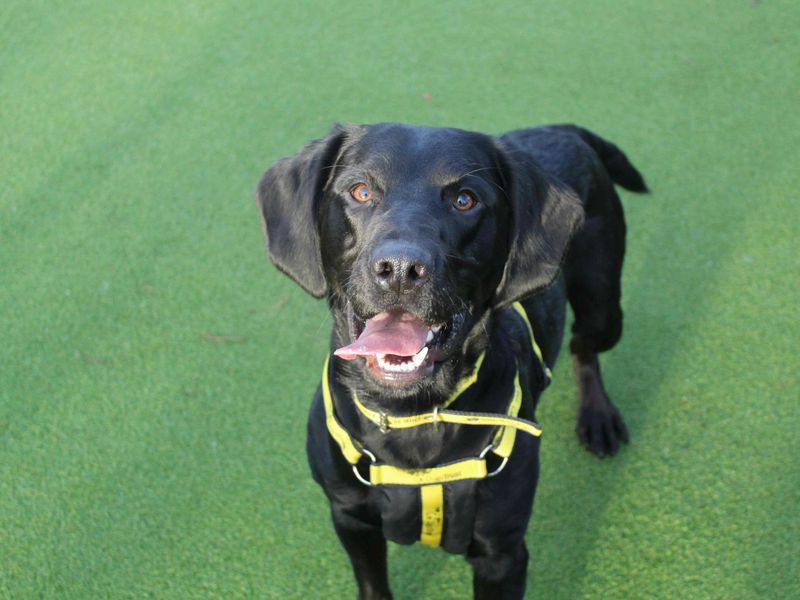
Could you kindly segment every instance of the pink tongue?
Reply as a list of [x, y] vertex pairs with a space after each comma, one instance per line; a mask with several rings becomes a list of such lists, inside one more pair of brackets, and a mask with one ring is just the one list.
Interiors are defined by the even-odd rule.
[[351, 360], [359, 356], [370, 356], [380, 354], [391, 354], [401, 356], [412, 356], [418, 353], [425, 345], [429, 328], [421, 320], [409, 313], [398, 311], [382, 312], [368, 320], [364, 330], [355, 342], [336, 350], [334, 354], [346, 360]]

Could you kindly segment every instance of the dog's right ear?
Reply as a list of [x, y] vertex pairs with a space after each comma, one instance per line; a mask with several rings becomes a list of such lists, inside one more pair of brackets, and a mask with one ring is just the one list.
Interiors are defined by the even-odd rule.
[[571, 239], [582, 225], [585, 216], [580, 200], [573, 190], [564, 184], [546, 175], [529, 155], [499, 143], [497, 158], [505, 190], [511, 206], [512, 224], [509, 240], [509, 252], [502, 279], [495, 293], [494, 308], [499, 309], [539, 292], [553, 283], [559, 273]]
[[295, 155], [281, 160], [264, 174], [257, 188], [256, 199], [260, 212], [270, 258], [277, 268], [295, 281], [307, 292], [316, 298], [323, 298], [327, 292], [327, 284], [322, 269], [317, 207], [326, 184], [333, 170], [347, 130], [337, 124], [325, 138], [309, 142]]

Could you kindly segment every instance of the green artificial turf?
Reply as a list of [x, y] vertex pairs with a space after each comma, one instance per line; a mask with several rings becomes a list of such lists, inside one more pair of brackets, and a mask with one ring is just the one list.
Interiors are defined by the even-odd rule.
[[[618, 143], [647, 177], [652, 196], [623, 195], [630, 230], [623, 292], [627, 331], [620, 345], [603, 358], [607, 388], [627, 419], [633, 442], [612, 460], [597, 460], [580, 448], [573, 433], [575, 401], [568, 360], [561, 360], [537, 418], [543, 426], [542, 475], [528, 537], [530, 598], [800, 598], [800, 497], [797, 318], [800, 120], [800, 6], [795, 0], [486, 2], [111, 2], [37, 3], [6, 0], [0, 14], [0, 598], [347, 598], [356, 595], [351, 572], [328, 521], [326, 500], [310, 478], [303, 453], [306, 411], [326, 352], [329, 322], [325, 309], [266, 263], [252, 192], [263, 169], [337, 122], [401, 121], [495, 132], [551, 122], [575, 121]], [[464, 598], [472, 589], [465, 561], [428, 548], [390, 546], [390, 575], [397, 598]]]

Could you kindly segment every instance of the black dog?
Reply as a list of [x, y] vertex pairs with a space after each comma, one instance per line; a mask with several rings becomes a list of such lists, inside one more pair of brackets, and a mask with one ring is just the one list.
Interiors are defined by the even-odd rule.
[[538, 476], [538, 429], [533, 412], [560, 349], [567, 299], [576, 317], [570, 347], [579, 393], [577, 433], [582, 444], [599, 456], [614, 454], [629, 437], [621, 417], [603, 389], [597, 355], [613, 347], [621, 336], [620, 282], [626, 226], [614, 183], [636, 192], [648, 191], [642, 177], [616, 146], [575, 125], [513, 131], [498, 138], [459, 130], [385, 124], [334, 128], [326, 138], [309, 143], [297, 155], [280, 161], [264, 175], [257, 192], [272, 262], [316, 298], [327, 297], [333, 319], [330, 355], [310, 411], [307, 448], [311, 471], [330, 501], [334, 528], [349, 555], [362, 598], [389, 598], [385, 539], [403, 543], [418, 541], [465, 555], [474, 569], [473, 590], [477, 598], [521, 598], [524, 594], [528, 556], [524, 539]]

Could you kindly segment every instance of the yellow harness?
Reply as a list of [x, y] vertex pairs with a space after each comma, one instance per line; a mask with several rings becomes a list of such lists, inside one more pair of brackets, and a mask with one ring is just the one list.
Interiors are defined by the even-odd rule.
[[[467, 479], [480, 479], [497, 475], [505, 466], [513, 449], [517, 429], [538, 438], [543, 430], [535, 423], [518, 417], [522, 396], [518, 369], [514, 381], [514, 392], [506, 414], [482, 413], [449, 410], [436, 408], [431, 412], [408, 416], [394, 416], [372, 410], [363, 405], [357, 395], [353, 393], [354, 404], [363, 415], [383, 431], [415, 427], [428, 424], [447, 423], [477, 426], [500, 426], [491, 443], [479, 455], [430, 468], [408, 469], [378, 463], [376, 457], [349, 434], [335, 415], [329, 383], [329, 365], [330, 357], [326, 357], [322, 375], [322, 393], [328, 431], [350, 464], [357, 479], [366, 485], [391, 485], [420, 486], [422, 513], [421, 543], [430, 546], [440, 546], [443, 520], [443, 483]], [[449, 406], [476, 381], [484, 358], [481, 353], [471, 374], [462, 379], [444, 406]], [[532, 327], [522, 306], [514, 302], [513, 307], [526, 324], [533, 349], [549, 378], [551, 372], [544, 364], [541, 351], [534, 338]], [[489, 451], [503, 459], [500, 466], [492, 472], [488, 472], [485, 456]], [[356, 466], [365, 454], [370, 460], [369, 479], [364, 479]]]

